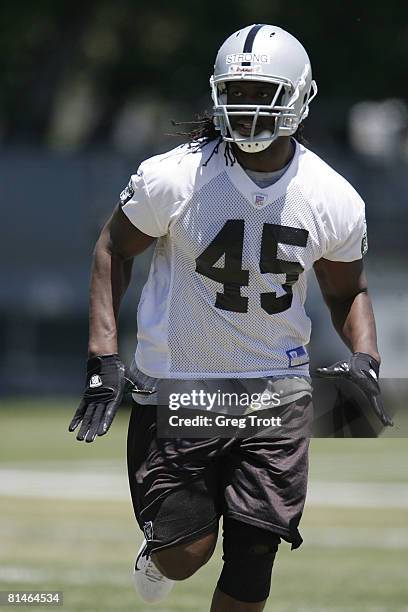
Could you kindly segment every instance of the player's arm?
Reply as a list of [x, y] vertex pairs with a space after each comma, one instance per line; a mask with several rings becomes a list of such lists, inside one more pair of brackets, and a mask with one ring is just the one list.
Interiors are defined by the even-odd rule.
[[87, 379], [83, 398], [69, 426], [69, 430], [74, 431], [82, 423], [76, 438], [80, 441], [92, 442], [97, 435], [102, 436], [108, 431], [126, 390], [132, 387], [133, 382], [130, 374], [118, 356], [118, 337], [117, 328], [120, 305], [125, 292], [130, 282], [133, 258], [144, 250], [156, 239], [141, 232], [127, 218], [119, 205], [103, 228], [94, 249], [90, 288], [90, 314], [87, 374]]
[[91, 278], [90, 291], [89, 334], [88, 353], [90, 357], [103, 354], [117, 353], [118, 349], [117, 334], [117, 322], [121, 301], [130, 282], [133, 261], [133, 257], [143, 252], [156, 239], [143, 233], [132, 224], [118, 205], [111, 217], [107, 222], [102, 230], [94, 250]]
[[360, 352], [369, 354], [380, 363], [381, 359], [378, 351], [375, 321], [362, 259], [350, 262], [329, 261], [323, 258], [314, 263], [315, 273], [324, 299], [329, 309], [334, 327], [344, 342], [352, 352]]
[[380, 363], [380, 357], [377, 345], [376, 326], [365, 274], [362, 259], [349, 262], [343, 262], [321, 259], [314, 263], [315, 273], [324, 299], [330, 311], [333, 324], [339, 335], [351, 351], [352, 355], [348, 361], [340, 361], [327, 368], [318, 368], [318, 374], [329, 377], [336, 377], [343, 376], [351, 379], [364, 391], [377, 415], [384, 425], [393, 425], [392, 419], [386, 414], [383, 406], [378, 382]]

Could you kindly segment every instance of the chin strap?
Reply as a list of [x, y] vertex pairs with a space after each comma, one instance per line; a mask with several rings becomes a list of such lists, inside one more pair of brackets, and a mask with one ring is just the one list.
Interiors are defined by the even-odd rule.
[[269, 130], [264, 130], [258, 134], [256, 138], [264, 138], [268, 140], [264, 140], [256, 142], [252, 141], [248, 142], [238, 141], [242, 136], [237, 131], [233, 131], [233, 137], [236, 139], [235, 144], [243, 151], [247, 153], [258, 153], [263, 151], [271, 145], [275, 138], [267, 138], [272, 136], [272, 132]]

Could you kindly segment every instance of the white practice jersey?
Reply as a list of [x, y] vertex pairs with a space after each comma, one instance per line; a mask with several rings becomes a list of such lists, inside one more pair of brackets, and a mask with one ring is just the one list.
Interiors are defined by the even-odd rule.
[[292, 161], [281, 178], [269, 187], [259, 188], [237, 162], [227, 164], [224, 142], [211, 157], [216, 142], [212, 142], [198, 149], [183, 145], [167, 153], [144, 161], [121, 195], [122, 209], [131, 222], [144, 233], [158, 238], [148, 279], [144, 287], [138, 309], [138, 342], [135, 357], [136, 365], [143, 373], [156, 378], [199, 378], [258, 377], [278, 375], [308, 375], [308, 358], [306, 346], [310, 339], [311, 325], [304, 308], [306, 293], [306, 273], [319, 258], [345, 262], [361, 259], [366, 243], [364, 202], [349, 183], [316, 155], [298, 143]]

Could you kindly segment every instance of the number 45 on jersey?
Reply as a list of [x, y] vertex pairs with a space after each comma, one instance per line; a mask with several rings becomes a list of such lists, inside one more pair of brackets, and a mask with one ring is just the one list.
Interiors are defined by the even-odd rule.
[[[238, 220], [228, 220], [210, 244], [196, 260], [196, 271], [206, 277], [223, 284], [223, 291], [216, 294], [215, 307], [225, 310], [244, 313], [248, 311], [248, 298], [241, 295], [241, 287], [249, 285], [249, 270], [242, 270], [242, 263], [245, 225], [243, 219]], [[304, 229], [268, 223], [263, 225], [259, 266], [261, 273], [286, 274], [286, 280], [281, 286], [286, 293], [278, 298], [275, 292], [260, 293], [260, 299], [261, 307], [269, 314], [274, 314], [282, 312], [290, 308], [292, 301], [292, 288], [304, 269], [300, 263], [277, 259], [278, 243], [305, 247], [308, 239], [308, 231]], [[225, 263], [223, 268], [215, 267], [214, 264], [225, 254]]]

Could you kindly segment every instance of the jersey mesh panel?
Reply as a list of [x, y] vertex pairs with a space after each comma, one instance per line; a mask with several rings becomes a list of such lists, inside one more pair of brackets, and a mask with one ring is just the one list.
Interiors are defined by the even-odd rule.
[[[306, 248], [283, 244], [278, 245], [278, 258], [289, 261], [299, 261], [306, 270], [312, 266], [316, 256], [318, 230], [316, 220], [306, 199], [295, 185], [291, 185], [285, 195], [261, 209], [256, 209], [236, 188], [224, 171], [194, 194], [190, 202], [173, 227], [172, 234], [175, 272], [169, 311], [169, 327], [170, 375], [220, 376], [230, 373], [254, 374], [288, 369], [289, 364], [286, 352], [307, 343], [310, 335], [310, 323], [303, 306], [306, 294], [306, 272], [302, 273], [293, 287], [293, 297], [291, 307], [283, 312], [271, 315], [261, 308], [260, 294], [274, 291], [278, 297], [285, 294], [282, 285], [286, 279], [286, 274], [261, 273], [259, 266], [262, 234], [264, 222], [306, 229], [309, 233]], [[229, 219], [243, 219], [245, 223], [242, 268], [249, 271], [249, 285], [241, 288], [241, 295], [249, 298], [247, 313], [225, 311], [215, 307], [216, 293], [223, 291], [223, 285], [196, 272], [196, 258], [205, 250]], [[295, 368], [293, 373], [307, 373], [307, 366]], [[215, 265], [223, 267], [220, 259]], [[254, 183], [254, 194], [258, 190]]]

